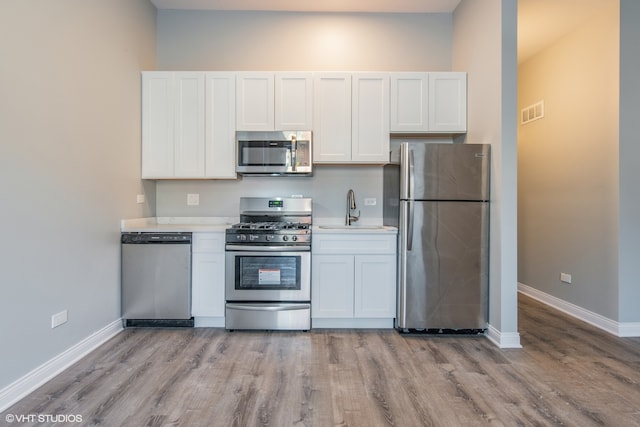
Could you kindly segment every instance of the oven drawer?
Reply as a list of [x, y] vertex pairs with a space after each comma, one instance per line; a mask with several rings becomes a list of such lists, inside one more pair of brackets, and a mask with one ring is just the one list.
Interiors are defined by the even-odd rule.
[[275, 330], [308, 330], [311, 328], [310, 311], [310, 303], [226, 303], [225, 328], [229, 330], [246, 330], [250, 329]]

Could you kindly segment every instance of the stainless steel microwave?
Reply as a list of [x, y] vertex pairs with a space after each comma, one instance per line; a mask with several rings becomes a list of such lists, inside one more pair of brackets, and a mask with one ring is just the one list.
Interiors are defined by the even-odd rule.
[[269, 132], [249, 131], [240, 131], [236, 133], [237, 153], [237, 159], [236, 172], [245, 175], [312, 175], [312, 131], [273, 131]]

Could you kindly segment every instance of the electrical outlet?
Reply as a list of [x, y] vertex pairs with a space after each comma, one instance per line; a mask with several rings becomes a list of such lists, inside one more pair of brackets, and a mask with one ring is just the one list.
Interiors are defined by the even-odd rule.
[[367, 206], [374, 206], [378, 203], [377, 202], [376, 198], [365, 198], [364, 201], [364, 205]]
[[143, 204], [145, 202], [145, 198], [144, 194], [138, 194], [136, 198], [136, 203], [139, 204]]
[[67, 322], [68, 318], [68, 314], [67, 310], [64, 310], [60, 312], [53, 315], [52, 314], [51, 321], [51, 328], [55, 328]]
[[197, 193], [191, 193], [187, 194], [187, 205], [190, 206], [195, 206], [199, 205], [199, 194]]
[[560, 280], [565, 283], [570, 284], [572, 283], [572, 278], [571, 274], [565, 273], [560, 273]]

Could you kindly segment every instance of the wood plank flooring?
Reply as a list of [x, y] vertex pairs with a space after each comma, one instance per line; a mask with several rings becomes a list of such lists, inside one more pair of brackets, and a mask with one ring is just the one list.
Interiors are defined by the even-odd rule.
[[640, 426], [640, 338], [617, 338], [549, 308], [525, 296], [520, 296], [519, 319], [522, 349], [499, 350], [484, 337], [405, 336], [390, 330], [313, 330], [307, 333], [255, 332], [226, 332], [220, 329], [128, 329], [0, 415], [0, 425], [4, 425], [7, 414], [81, 414], [83, 423], [14, 423], [10, 425], [197, 426], [559, 426]]

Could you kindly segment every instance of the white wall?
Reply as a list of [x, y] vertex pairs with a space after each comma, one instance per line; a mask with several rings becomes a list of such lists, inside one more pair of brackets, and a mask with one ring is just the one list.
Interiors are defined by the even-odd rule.
[[490, 260], [490, 292], [489, 323], [500, 335], [494, 337], [502, 347], [519, 347], [519, 337], [517, 333], [517, 166], [517, 146], [515, 125], [516, 115], [516, 77], [517, 73], [516, 30], [517, 15], [516, 2], [508, 0], [462, 0], [454, 14], [453, 51], [453, 69], [468, 71], [468, 132], [466, 142], [492, 144]]
[[[52, 1], [22, 0], [0, 2], [0, 187], [2, 238], [0, 249], [0, 339], [1, 346], [0, 389], [120, 317], [119, 222], [121, 218], [154, 214], [148, 205], [136, 205], [136, 194], [144, 192], [140, 177], [140, 70], [155, 67], [155, 8], [146, 0], [64, 0]], [[51, 330], [51, 314], [67, 309], [68, 323]], [[154, 184], [147, 184], [148, 196], [155, 196]]]
[[[519, 66], [519, 109], [541, 100], [545, 102], [545, 118], [519, 127], [519, 282], [611, 319], [618, 320], [618, 255], [619, 175], [619, 105], [619, 13], [617, 1], [603, 2], [605, 7], [588, 22]], [[630, 150], [637, 150], [637, 133], [633, 132], [628, 139]], [[560, 282], [560, 272], [572, 274], [572, 285]], [[637, 171], [637, 156], [630, 156], [633, 160], [632, 170]], [[631, 87], [637, 87], [637, 74], [633, 73]], [[630, 122], [638, 122], [635, 114]], [[637, 225], [637, 215], [631, 221]]]
[[[164, 70], [269, 70], [314, 71], [318, 70], [351, 71], [438, 71], [451, 69], [451, 48], [452, 14], [404, 14], [217, 12], [159, 10], [158, 15], [158, 68]], [[319, 218], [341, 217], [345, 214], [346, 192], [351, 188], [355, 191], [357, 202], [362, 211], [362, 221], [382, 219], [382, 166], [333, 167], [321, 166], [315, 168], [314, 176], [309, 178], [247, 178], [236, 181], [189, 181], [157, 182], [157, 216], [237, 216], [239, 196], [302, 194], [314, 198], [315, 216]], [[186, 207], [186, 193], [195, 192], [200, 194], [201, 206]], [[364, 208], [364, 197], [377, 197], [378, 205]]]

